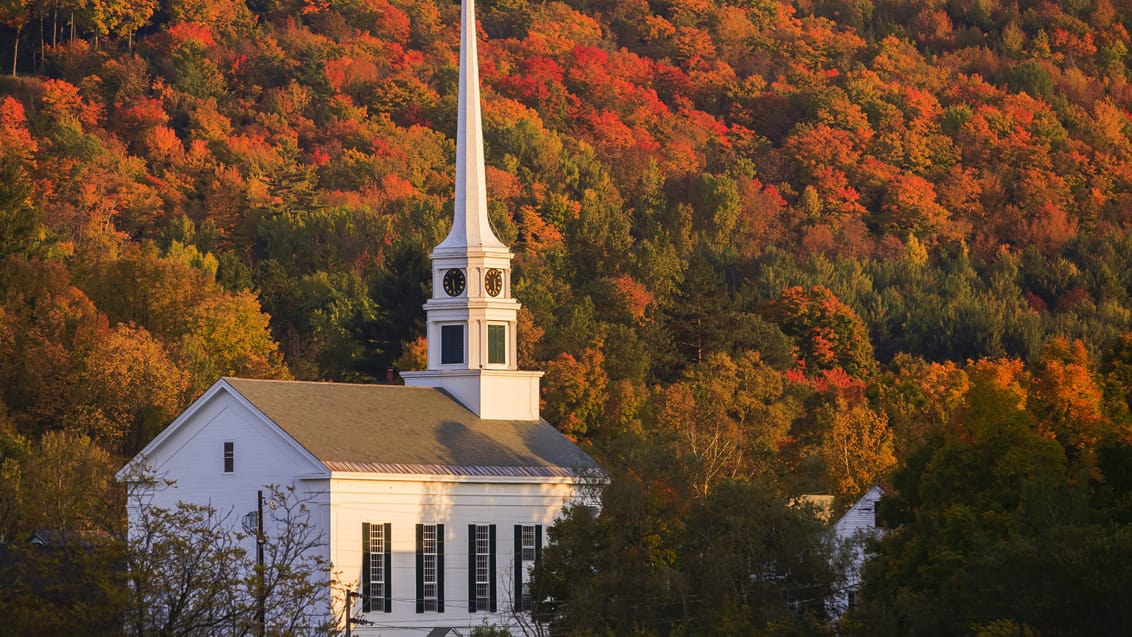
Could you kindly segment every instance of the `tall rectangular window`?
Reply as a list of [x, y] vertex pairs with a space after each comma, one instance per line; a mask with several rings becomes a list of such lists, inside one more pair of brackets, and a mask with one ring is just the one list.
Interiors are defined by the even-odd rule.
[[495, 525], [472, 524], [468, 526], [469, 540], [469, 561], [468, 566], [469, 584], [469, 612], [485, 611], [496, 612]]
[[377, 524], [363, 523], [362, 533], [363, 549], [362, 599], [364, 612], [391, 612], [391, 523]]
[[223, 453], [224, 473], [230, 473], [234, 472], [234, 442], [227, 441], [223, 443]]
[[441, 364], [459, 364], [464, 362], [464, 325], [441, 325]]
[[488, 324], [488, 364], [506, 364], [506, 353], [507, 347], [506, 330], [506, 326], [499, 324]]
[[536, 558], [536, 544], [535, 540], [536, 532], [536, 525], [522, 525], [521, 536], [521, 558], [523, 562], [534, 562]]
[[540, 557], [542, 541], [542, 525], [515, 525], [515, 545], [514, 566], [515, 580], [514, 585], [516, 590], [514, 601], [515, 610], [524, 612], [532, 610], [532, 598], [530, 590], [530, 577], [531, 569]]
[[434, 524], [417, 524], [417, 612], [444, 612], [444, 525]]
[[433, 611], [437, 610], [438, 593], [437, 588], [438, 581], [437, 574], [437, 558], [436, 525], [425, 525], [423, 531], [423, 557], [424, 561], [422, 578], [424, 586], [423, 598], [425, 611]]

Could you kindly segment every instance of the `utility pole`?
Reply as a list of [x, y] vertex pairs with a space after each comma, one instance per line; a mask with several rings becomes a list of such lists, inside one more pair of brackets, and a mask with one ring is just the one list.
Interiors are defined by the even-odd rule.
[[352, 601], [354, 597], [358, 596], [358, 593], [350, 590], [346, 590], [345, 601], [346, 628], [345, 633], [345, 637], [352, 637], [352, 626], [353, 622], [352, 613]]
[[248, 534], [255, 533], [256, 541], [256, 619], [255, 634], [259, 637], [265, 637], [266, 633], [265, 610], [265, 562], [264, 555], [265, 537], [263, 527], [263, 514], [264, 502], [263, 493], [260, 489], [257, 494], [257, 509], [246, 514], [242, 520], [243, 531]]
[[263, 492], [259, 489], [258, 496], [257, 535], [257, 624], [259, 637], [265, 637], [266, 633], [265, 618], [265, 596], [264, 547], [265, 541], [263, 529]]

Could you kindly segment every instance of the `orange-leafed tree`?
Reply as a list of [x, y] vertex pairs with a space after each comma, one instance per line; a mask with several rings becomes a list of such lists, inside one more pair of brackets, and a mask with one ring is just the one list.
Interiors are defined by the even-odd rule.
[[211, 32], [225, 39], [232, 37], [241, 32], [250, 28], [255, 24], [256, 18], [249, 10], [246, 4], [237, 0], [173, 0], [162, 5], [173, 22], [194, 23], [207, 27]]
[[655, 409], [657, 425], [681, 442], [681, 452], [694, 456], [698, 478], [697, 491], [705, 495], [713, 485], [730, 480], [746, 480], [766, 474], [773, 466], [778, 447], [786, 438], [799, 406], [786, 395], [784, 379], [754, 352], [745, 352], [734, 358], [724, 353], [711, 353], [701, 362], [686, 371], [682, 379], [664, 389], [657, 398]]
[[786, 289], [774, 300], [764, 305], [761, 313], [793, 340], [799, 351], [800, 363], [810, 373], [839, 368], [856, 377], [870, 376], [877, 367], [867, 329], [863, 321], [852, 309], [837, 298], [827, 287], [815, 286], [808, 290], [795, 286]]
[[826, 426], [821, 445], [821, 453], [832, 488], [838, 495], [856, 497], [881, 480], [896, 464], [893, 435], [886, 415], [862, 403], [851, 404], [840, 399], [823, 407], [819, 416]]
[[944, 230], [949, 220], [950, 214], [938, 201], [934, 186], [929, 180], [916, 175], [901, 174], [895, 176], [889, 181], [881, 202], [881, 208], [877, 220], [879, 224], [887, 234], [905, 236], [910, 232], [921, 238], [929, 239], [934, 237]]
[[969, 363], [965, 371], [970, 379], [972, 392], [983, 392], [979, 394], [968, 394], [967, 404], [990, 404], [985, 395], [993, 394], [995, 398], [993, 402], [999, 404], [1006, 411], [1012, 413], [1025, 411], [1030, 397], [1031, 376], [1023, 361], [1017, 359], [999, 358], [997, 359], [982, 359]]
[[75, 408], [66, 420], [68, 426], [108, 445], [118, 448], [128, 455], [137, 452], [186, 405], [189, 375], [176, 365], [162, 344], [145, 330], [133, 325], [121, 324], [99, 337], [85, 358], [75, 378], [74, 393]]
[[1046, 344], [1034, 372], [1030, 408], [1044, 433], [1054, 436], [1066, 449], [1068, 456], [1072, 459], [1088, 458], [1110, 427], [1110, 422], [1104, 412], [1103, 389], [1094, 372], [1088, 351], [1081, 340], [1055, 337]]
[[608, 378], [603, 366], [604, 358], [600, 343], [595, 343], [584, 349], [577, 358], [568, 353], [563, 352], [545, 365], [545, 376], [543, 380], [543, 411], [547, 420], [555, 424], [561, 432], [576, 440], [591, 439], [601, 434], [603, 419], [608, 399], [607, 388]]
[[73, 285], [69, 274], [60, 262], [30, 261], [20, 257], [9, 257], [0, 261], [0, 307], [4, 308], [6, 342], [3, 346], [6, 354], [0, 361], [0, 401], [6, 405], [18, 429], [32, 435], [60, 427], [73, 408], [72, 391], [78, 366], [107, 328], [105, 318], [86, 295]]
[[395, 362], [396, 369], [400, 371], [417, 371], [426, 369], [428, 364], [428, 346], [427, 339], [422, 336], [403, 344], [401, 349], [402, 353], [401, 357]]
[[956, 423], [964, 405], [970, 382], [963, 368], [951, 361], [939, 363], [931, 362], [906, 354], [897, 354], [890, 365], [890, 371], [884, 374], [875, 387], [880, 407], [888, 417], [893, 433], [894, 450], [901, 461], [920, 448], [930, 439]]
[[6, 96], [0, 100], [0, 150], [6, 155], [19, 159], [34, 166], [34, 158], [38, 150], [38, 143], [29, 130], [25, 107], [22, 102], [10, 96]]

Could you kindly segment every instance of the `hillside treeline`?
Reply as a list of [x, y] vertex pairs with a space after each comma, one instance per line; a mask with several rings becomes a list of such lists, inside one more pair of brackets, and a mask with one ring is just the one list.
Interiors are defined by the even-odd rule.
[[[831, 492], [844, 504], [879, 481], [891, 489], [905, 544], [886, 576], [915, 578], [916, 594], [879, 585], [870, 591], [873, 627], [932, 617], [994, 597], [978, 587], [928, 604], [936, 580], [912, 565], [939, 557], [961, 571], [975, 554], [924, 512], [970, 507], [971, 522], [985, 533], [980, 550], [1019, 537], [1062, 537], [1049, 529], [1089, 527], [1097, 560], [1128, 550], [1126, 472], [1132, 402], [1132, 88], [1128, 86], [1130, 7], [1109, 0], [485, 0], [477, 4], [491, 221], [516, 254], [513, 291], [524, 307], [520, 315], [520, 366], [543, 370], [544, 415], [632, 485], [660, 500], [646, 565], [662, 564], [695, 582], [724, 576], [677, 567], [697, 516], [722, 515], [719, 495], [756, 486], [782, 497]], [[220, 375], [366, 382], [421, 365], [430, 250], [447, 234], [453, 204], [459, 4], [426, 0], [18, 0], [0, 5], [0, 533], [11, 539], [45, 526], [91, 526], [93, 517], [39, 506], [46, 488], [35, 477], [58, 454], [60, 435], [118, 456], [132, 455]], [[1037, 445], [1048, 463], [1014, 467], [1002, 476], [1049, 475], [1043, 497], [1076, 504], [1065, 514], [1032, 519], [1019, 512], [1041, 500], [993, 499], [1028, 482], [986, 478], [963, 496], [922, 492], [920, 477], [971, 460], [993, 424], [1012, 423], [983, 461], [1020, 452], [1013, 445]], [[578, 631], [695, 626], [680, 604], [657, 603], [657, 617], [573, 625]], [[959, 623], [1067, 630], [1064, 618], [1022, 615], [1008, 602]], [[723, 586], [710, 603], [732, 621], [785, 622]], [[984, 528], [972, 520], [993, 509], [1013, 521]]]

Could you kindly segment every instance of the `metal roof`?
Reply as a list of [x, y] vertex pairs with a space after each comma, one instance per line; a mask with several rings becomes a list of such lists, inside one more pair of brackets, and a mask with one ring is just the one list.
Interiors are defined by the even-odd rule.
[[586, 473], [580, 468], [492, 466], [462, 465], [433, 465], [411, 464], [365, 463], [334, 461], [328, 461], [323, 464], [333, 471], [343, 472], [370, 473], [461, 476], [474, 477], [577, 477]]

